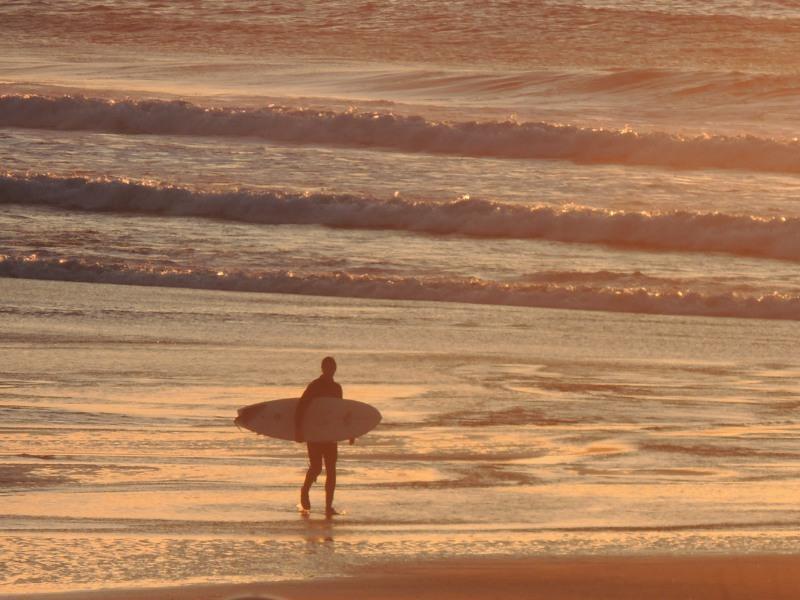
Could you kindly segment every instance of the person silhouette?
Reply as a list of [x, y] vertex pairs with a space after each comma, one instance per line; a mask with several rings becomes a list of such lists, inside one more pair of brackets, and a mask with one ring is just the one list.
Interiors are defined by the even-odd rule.
[[[322, 441], [320, 442], [307, 442], [309, 465], [300, 494], [302, 510], [307, 511], [311, 508], [309, 494], [311, 486], [317, 479], [322, 469], [323, 460], [326, 473], [325, 489], [326, 515], [330, 516], [338, 514], [333, 505], [333, 501], [336, 483], [336, 464], [338, 456], [338, 441]], [[328, 397], [343, 398], [342, 386], [333, 380], [337, 365], [333, 357], [327, 356], [321, 362], [321, 376], [309, 383], [302, 395], [295, 412], [295, 442], [304, 442], [303, 431], [303, 419], [308, 408], [315, 398]], [[350, 445], [355, 442], [351, 438]]]

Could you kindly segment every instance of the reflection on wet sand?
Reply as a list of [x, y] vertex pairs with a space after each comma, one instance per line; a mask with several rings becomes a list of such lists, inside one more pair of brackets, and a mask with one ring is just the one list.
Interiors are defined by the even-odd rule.
[[305, 512], [301, 512], [301, 519], [305, 522], [306, 526], [304, 537], [310, 545], [325, 544], [333, 544], [334, 540], [335, 517], [327, 515], [323, 517], [317, 517]]

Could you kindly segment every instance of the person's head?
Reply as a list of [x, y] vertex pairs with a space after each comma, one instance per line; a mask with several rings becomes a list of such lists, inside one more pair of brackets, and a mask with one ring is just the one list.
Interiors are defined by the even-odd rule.
[[322, 374], [328, 377], [333, 377], [337, 369], [337, 365], [333, 357], [327, 355], [322, 361], [321, 366]]

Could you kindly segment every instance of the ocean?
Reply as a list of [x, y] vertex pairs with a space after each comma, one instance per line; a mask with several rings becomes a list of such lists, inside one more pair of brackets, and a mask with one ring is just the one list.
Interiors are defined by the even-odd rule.
[[[444, 557], [796, 553], [800, 542], [800, 352], [800, 144], [798, 140], [800, 8], [788, 1], [637, 2], [610, 0], [403, 2], [202, 2], [17, 0], [0, 5], [0, 357], [0, 594], [337, 576], [371, 564]], [[384, 414], [382, 425], [352, 446], [341, 445], [336, 505], [347, 514], [324, 519], [321, 483], [312, 490], [313, 513], [304, 519], [295, 510], [306, 464], [305, 447], [236, 430], [235, 409], [257, 401], [299, 395], [326, 355], [336, 356], [345, 397], [370, 402]]]

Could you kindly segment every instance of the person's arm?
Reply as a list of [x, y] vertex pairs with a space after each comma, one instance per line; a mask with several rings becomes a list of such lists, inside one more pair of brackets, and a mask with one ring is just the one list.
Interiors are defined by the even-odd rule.
[[[338, 398], [343, 398], [343, 391], [341, 385], [337, 383], [337, 388]], [[352, 445], [355, 443], [355, 438], [350, 438], [349, 440], [349, 444]]]
[[312, 398], [312, 383], [307, 386], [300, 399], [296, 408], [295, 415], [295, 442], [303, 442], [303, 421], [305, 413]]

